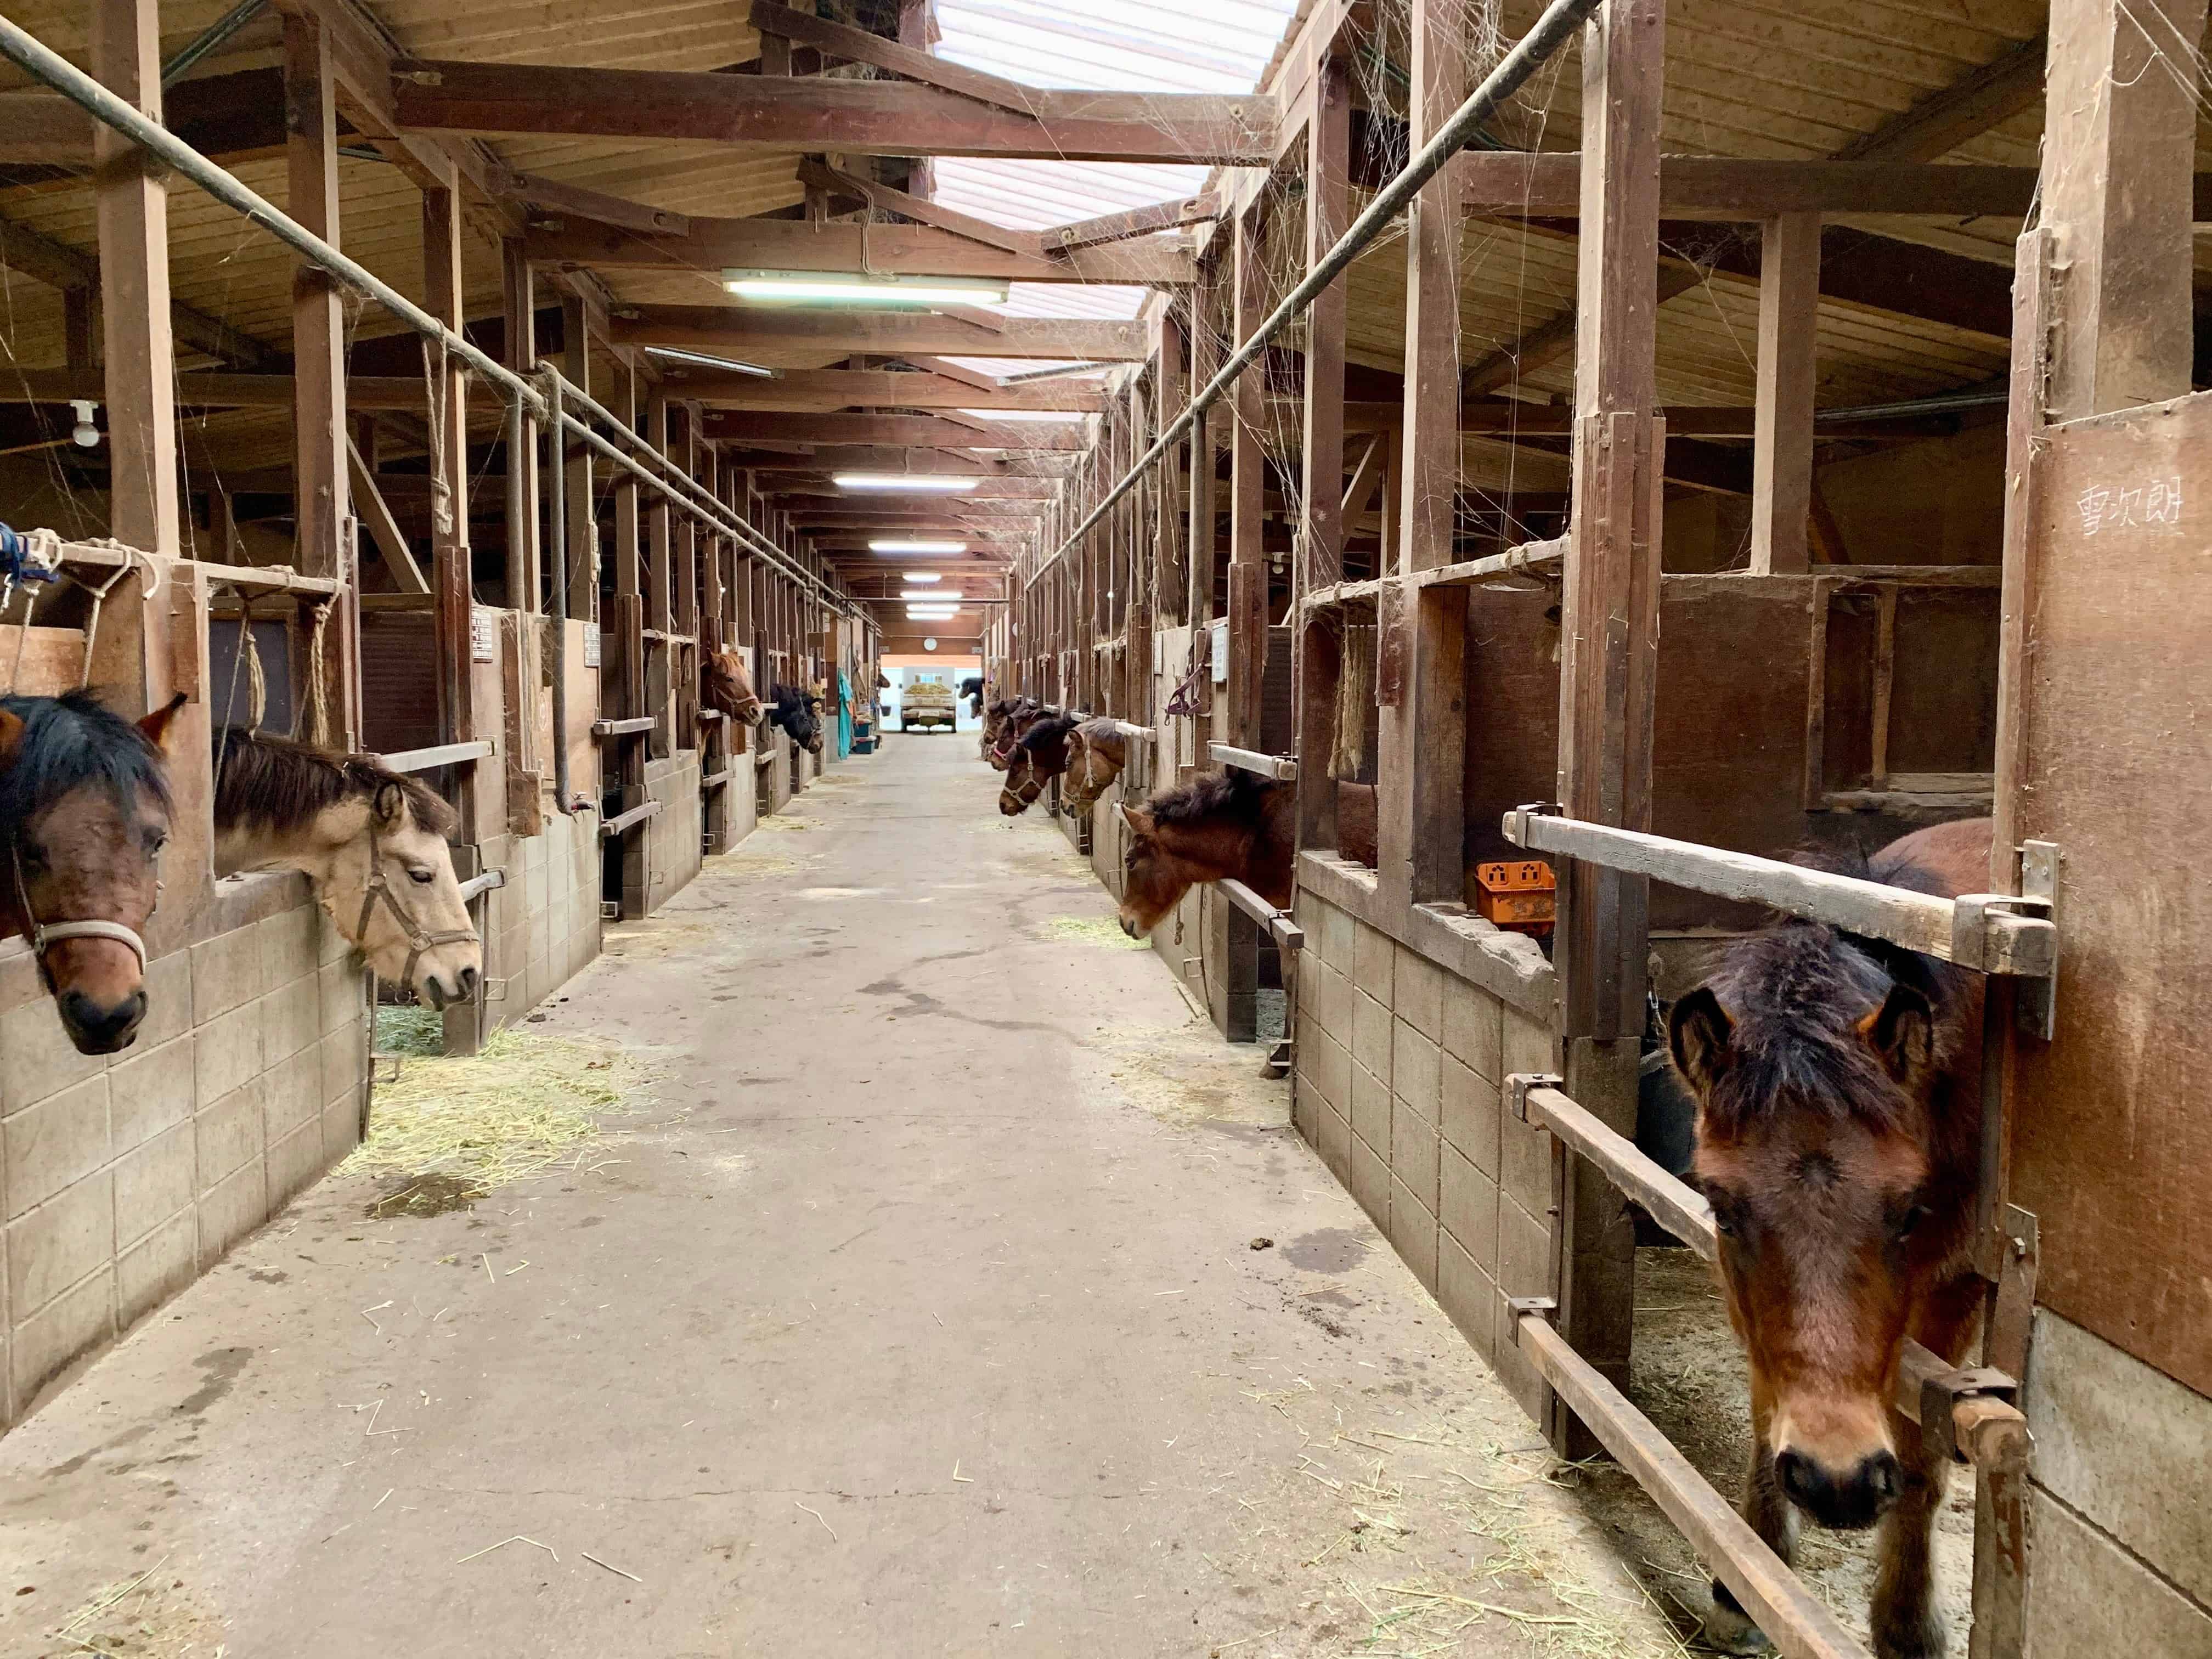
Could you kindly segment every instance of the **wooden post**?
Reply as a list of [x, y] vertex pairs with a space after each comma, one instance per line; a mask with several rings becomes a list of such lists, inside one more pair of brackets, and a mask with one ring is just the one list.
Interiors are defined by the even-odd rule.
[[[615, 579], [614, 609], [603, 644], [604, 661], [613, 664], [618, 691], [615, 702], [620, 718], [635, 718], [651, 713], [647, 695], [639, 489], [635, 476], [624, 471], [616, 480], [612, 557]], [[647, 830], [641, 826], [623, 833], [620, 840], [620, 909], [623, 919], [635, 920], [647, 914], [650, 900]], [[615, 738], [621, 810], [627, 811], [647, 800], [646, 765], [649, 745], [641, 734], [624, 734]], [[619, 391], [611, 405], [617, 417], [634, 430], [637, 423], [638, 374], [633, 364], [623, 363], [619, 371]]]
[[[1602, 113], [1583, 131], [1572, 521], [1564, 571], [1559, 770], [1559, 798], [1571, 817], [1643, 830], [1649, 828], [1660, 556], [1661, 441], [1654, 416], [1660, 119], [1663, 70], [1664, 0], [1608, 0], [1586, 33], [1583, 109]], [[1645, 1019], [1647, 880], [1571, 860], [1561, 875], [1559, 943], [1567, 1091], [1618, 1130], [1633, 1132], [1640, 1042]], [[1581, 1353], [1616, 1384], [1626, 1384], [1633, 1298], [1633, 1231], [1614, 1192], [1593, 1166], [1574, 1159], [1558, 1222], [1559, 1328]], [[1553, 1443], [1577, 1455], [1584, 1437], [1568, 1413], [1553, 1409]]]
[[2171, 0], [2159, 7], [2129, 5], [2125, 0], [2054, 0], [2051, 7], [2041, 223], [2056, 232], [2060, 315], [2051, 366], [2051, 415], [2059, 422], [2175, 398], [2191, 390], [2191, 174], [2197, 100], [2197, 46], [2206, 26], [2207, 0]]
[[[567, 453], [565, 520], [568, 545], [565, 551], [570, 618], [590, 628], [599, 625], [599, 538], [596, 516], [592, 464], [588, 451], [578, 444], [572, 452], [564, 440], [563, 453]], [[569, 382], [587, 394], [592, 393], [591, 358], [586, 307], [580, 297], [570, 291], [562, 300], [563, 343], [562, 373]], [[601, 661], [605, 662], [603, 641]]]
[[[672, 514], [665, 496], [655, 490], [644, 501], [647, 540], [646, 627], [660, 635], [655, 648], [645, 652], [647, 708], [658, 723], [650, 736], [653, 757], [667, 758], [678, 743], [676, 700], [678, 648], [667, 636], [674, 631]], [[649, 446], [665, 459], [671, 454], [670, 413], [665, 390], [656, 382], [647, 392], [644, 434]]]
[[1756, 574], [1800, 573], [1808, 568], [1808, 528], [1814, 491], [1814, 412], [1817, 382], [1816, 338], [1820, 259], [1820, 218], [1817, 213], [1793, 213], [1765, 222], [1762, 229], [1753, 485], [1752, 572]]
[[[294, 267], [293, 303], [295, 562], [304, 575], [345, 576], [349, 504], [344, 374], [345, 319], [340, 294], [330, 276], [304, 260]], [[341, 246], [334, 70], [330, 45], [319, 21], [289, 13], [283, 20], [288, 208], [293, 218], [334, 246]], [[295, 678], [303, 694], [320, 699], [326, 718], [319, 735], [313, 719], [296, 721], [295, 735], [349, 749], [357, 738], [357, 723], [350, 707], [357, 595], [350, 592], [337, 600], [326, 631], [325, 684], [310, 686], [304, 663]]]
[[[1382, 563], [1396, 562], [1378, 592], [1377, 641], [1379, 787], [1377, 805], [1378, 884], [1392, 912], [1422, 902], [1462, 900], [1466, 592], [1455, 587], [1419, 591], [1410, 580], [1415, 573], [1451, 562], [1460, 466], [1458, 313], [1461, 217], [1453, 172], [1447, 167], [1417, 194], [1408, 214], [1404, 425], [1389, 486], [1398, 493], [1397, 544], [1382, 548]], [[1468, 76], [1463, 15], [1452, 0], [1417, 0], [1413, 15], [1413, 145], [1420, 146], [1465, 99]]]
[[[1184, 474], [1184, 452], [1172, 445], [1160, 464], [1155, 547], [1155, 590], [1158, 617], [1169, 625], [1188, 621], [1189, 580], [1184, 551], [1192, 544], [1183, 519], [1188, 505]], [[1155, 361], [1155, 440], [1181, 412], [1188, 393], [1184, 357], [1187, 342], [1182, 323], [1172, 307], [1161, 314]]]
[[[519, 449], [509, 449], [507, 469], [508, 535], [505, 598], [507, 607], [529, 616], [539, 611], [543, 604], [540, 575], [540, 526], [538, 514], [538, 422], [526, 408], [521, 418], [522, 441]], [[507, 368], [526, 378], [533, 374], [538, 358], [534, 277], [520, 238], [506, 238], [501, 243], [505, 355]]]
[[[1261, 436], [1263, 427], [1264, 367], [1257, 362], [1239, 377], [1231, 394], [1234, 410], [1231, 443], [1230, 658], [1226, 722], [1218, 739], [1237, 747], [1258, 748], [1267, 644], [1267, 571], [1264, 545], [1266, 467]], [[1267, 287], [1262, 230], [1256, 203], [1234, 220], [1233, 238], [1235, 338], [1240, 345], [1252, 336], [1265, 314]]]
[[[182, 552], [165, 185], [145, 152], [102, 124], [94, 127], [94, 190], [111, 478], [109, 534], [131, 548], [173, 558]], [[179, 690], [198, 695], [205, 656], [204, 596], [197, 581], [173, 572], [164, 600], [149, 605], [143, 568], [119, 578], [103, 605], [93, 652], [92, 683], [115, 686], [148, 711]], [[147, 929], [156, 952], [182, 945], [211, 895], [211, 773], [207, 703], [197, 695], [171, 726], [171, 786], [175, 802], [171, 844], [161, 862], [167, 897]], [[94, 0], [91, 34], [91, 70], [102, 83], [158, 123], [163, 115], [156, 0]]]
[[[1343, 517], [1345, 351], [1347, 311], [1346, 280], [1340, 275], [1322, 291], [1308, 313], [1301, 506], [1293, 595], [1334, 584], [1343, 577], [1345, 528]], [[1337, 680], [1340, 669], [1340, 617], [1304, 615], [1294, 608], [1291, 616], [1299, 645], [1297, 661], [1297, 751], [1303, 759], [1297, 783], [1300, 846], [1332, 848], [1336, 843], [1336, 784], [1328, 761], [1334, 744]], [[1307, 118], [1306, 265], [1315, 270], [1342, 236], [1350, 222], [1349, 155], [1352, 93], [1345, 64], [1333, 55], [1317, 67]]]
[[[702, 532], [696, 520], [685, 515], [676, 539], [672, 574], [672, 628], [690, 642], [676, 646], [671, 658], [675, 714], [674, 745], [680, 749], [698, 749], [698, 667], [702, 631], [701, 555], [703, 545], [708, 565], [714, 563], [715, 542], [711, 532]], [[701, 441], [701, 409], [696, 402], [685, 402], [679, 412], [681, 439], [675, 455], [683, 473], [712, 489], [711, 472], [702, 481], [702, 467], [711, 469], [712, 459]]]

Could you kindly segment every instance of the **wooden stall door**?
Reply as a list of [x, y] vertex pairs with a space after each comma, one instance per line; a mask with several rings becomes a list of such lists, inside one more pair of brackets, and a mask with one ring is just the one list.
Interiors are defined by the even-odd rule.
[[2015, 1035], [2008, 1083], [2014, 1147], [2009, 1198], [2039, 1218], [2041, 1302], [2200, 1392], [2212, 1393], [2212, 393], [2052, 427], [2036, 463], [2034, 540], [2027, 553], [2021, 764], [2006, 795], [2018, 840], [2050, 841], [2059, 848], [2057, 915], [2062, 946], [2052, 1042]]

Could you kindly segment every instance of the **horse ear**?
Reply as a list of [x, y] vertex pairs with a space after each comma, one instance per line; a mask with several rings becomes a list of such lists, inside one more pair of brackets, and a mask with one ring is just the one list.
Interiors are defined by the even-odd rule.
[[149, 714], [137, 722], [139, 730], [156, 750], [167, 754], [167, 736], [174, 717], [187, 701], [186, 694], [180, 692], [174, 695], [165, 706]]
[[1122, 804], [1119, 809], [1126, 823], [1133, 833], [1140, 836], [1149, 836], [1154, 832], [1155, 825], [1151, 813], [1144, 808], [1133, 808]]
[[1733, 1065], [1733, 1022], [1710, 987], [1700, 985], [1674, 1002], [1669, 1014], [1669, 1048], [1677, 1068], [1701, 1097], [1709, 1091]]
[[1932, 1060], [1934, 1043], [1933, 1008], [1920, 991], [1902, 983], [1893, 984], [1882, 1005], [1857, 1023], [1859, 1033], [1875, 1050], [1893, 1079], [1911, 1088], [1925, 1077]]
[[405, 794], [403, 787], [395, 781], [384, 781], [378, 785], [372, 800], [372, 811], [379, 824], [386, 829], [397, 828], [402, 822], [405, 811]]
[[5, 709], [0, 709], [0, 769], [12, 765], [26, 729], [25, 723], [19, 718]]

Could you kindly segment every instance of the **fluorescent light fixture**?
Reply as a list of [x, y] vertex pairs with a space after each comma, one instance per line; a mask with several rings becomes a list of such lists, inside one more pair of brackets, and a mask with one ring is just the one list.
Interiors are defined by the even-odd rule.
[[854, 472], [833, 473], [833, 482], [842, 490], [861, 492], [935, 494], [960, 494], [974, 490], [982, 481], [980, 477], [962, 475]]
[[903, 580], [908, 583], [920, 584], [934, 584], [943, 580], [940, 573], [914, 571], [908, 571], [903, 574]]
[[1011, 286], [1006, 281], [979, 278], [875, 276], [831, 272], [794, 272], [726, 268], [721, 277], [726, 290], [740, 298], [773, 301], [854, 302], [929, 305], [1000, 305], [1007, 301]]
[[649, 345], [644, 348], [646, 355], [674, 362], [731, 371], [766, 379], [778, 378], [779, 372], [769, 368], [731, 358], [678, 348]]
[[871, 551], [886, 553], [901, 553], [957, 555], [968, 551], [968, 544], [960, 541], [905, 538], [872, 538], [868, 544]]
[[909, 607], [905, 613], [908, 619], [935, 622], [951, 620], [957, 615], [956, 608], [920, 609]]

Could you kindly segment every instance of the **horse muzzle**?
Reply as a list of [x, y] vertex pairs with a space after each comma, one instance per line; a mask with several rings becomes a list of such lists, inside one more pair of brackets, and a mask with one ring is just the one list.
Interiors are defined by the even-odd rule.
[[1785, 1448], [1775, 1455], [1777, 1480], [1788, 1499], [1819, 1525], [1835, 1531], [1860, 1531], [1874, 1527], [1893, 1505], [1905, 1489], [1905, 1477], [1899, 1460], [1886, 1448], [1869, 1455], [1847, 1471], [1838, 1471], [1801, 1452]]
[[142, 986], [112, 1004], [105, 1005], [80, 991], [70, 990], [57, 997], [57, 1007], [64, 1027], [78, 1052], [88, 1054], [111, 1054], [131, 1046], [148, 1008], [148, 998]]

